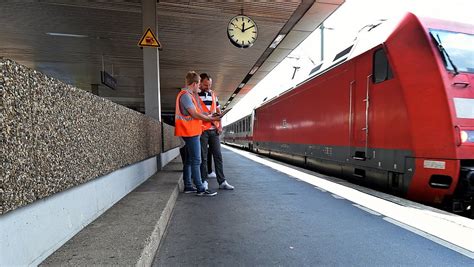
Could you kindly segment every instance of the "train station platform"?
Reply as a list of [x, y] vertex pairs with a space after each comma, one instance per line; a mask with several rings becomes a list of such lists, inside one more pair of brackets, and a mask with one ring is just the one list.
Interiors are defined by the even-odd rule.
[[187, 266], [299, 266], [330, 265], [375, 266], [410, 265], [465, 266], [472, 264], [474, 258], [473, 243], [474, 224], [471, 220], [345, 182], [341, 180], [329, 177], [223, 145], [224, 168], [227, 179], [236, 189], [232, 191], [218, 190], [216, 179], [210, 179], [210, 188], [219, 192], [216, 197], [198, 197], [193, 194], [176, 193], [181, 179], [179, 158], [170, 163], [167, 167], [135, 190], [68, 242], [41, 265], [120, 265]]
[[[212, 198], [200, 198], [193, 195], [181, 194], [178, 198], [167, 232], [154, 261], [154, 266], [313, 266], [317, 265], [370, 266], [413, 265], [418, 266], [466, 266], [473, 263], [472, 241], [473, 225], [471, 220], [439, 211], [422, 205], [347, 183], [336, 179], [336, 183], [328, 182], [323, 175], [287, 165], [248, 152], [226, 147], [223, 151], [225, 173], [228, 181], [237, 188], [233, 191], [218, 190], [219, 194]], [[217, 181], [209, 182], [211, 189], [217, 190]], [[438, 233], [436, 228], [441, 228], [444, 233]]]

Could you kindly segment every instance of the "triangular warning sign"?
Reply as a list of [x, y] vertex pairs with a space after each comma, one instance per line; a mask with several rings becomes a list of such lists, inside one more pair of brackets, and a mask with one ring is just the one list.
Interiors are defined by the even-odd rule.
[[162, 48], [161, 44], [155, 36], [153, 32], [152, 32], [150, 28], [149, 27], [142, 37], [138, 44], [141, 47], [147, 46], [149, 47], [153, 47]]

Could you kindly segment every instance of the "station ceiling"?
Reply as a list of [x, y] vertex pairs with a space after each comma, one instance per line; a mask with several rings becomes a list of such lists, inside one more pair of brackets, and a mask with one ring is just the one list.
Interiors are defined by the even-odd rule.
[[[209, 73], [214, 79], [213, 89], [217, 92], [222, 105], [233, 106], [262, 79], [333, 12], [342, 4], [345, 0], [232, 1], [171, 0], [160, 0], [157, 4], [158, 38], [164, 48], [159, 54], [162, 112], [173, 112], [176, 94], [184, 84], [184, 78], [188, 70]], [[112, 101], [144, 112], [143, 52], [137, 45], [142, 33], [141, 0], [117, 0], [113, 1], [93, 0], [32, 0], [28, 1], [0, 1], [0, 57], [8, 58]], [[258, 39], [252, 47], [240, 50], [229, 42], [226, 32], [228, 21], [242, 12], [255, 20], [258, 26]], [[104, 69], [118, 80], [116, 91], [101, 85], [99, 72]], [[269, 47], [279, 34], [285, 34], [284, 38], [275, 49]], [[243, 81], [246, 85], [239, 88]]]

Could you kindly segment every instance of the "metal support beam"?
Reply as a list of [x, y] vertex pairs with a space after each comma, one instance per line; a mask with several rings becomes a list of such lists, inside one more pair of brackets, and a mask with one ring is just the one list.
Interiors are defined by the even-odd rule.
[[[151, 47], [143, 47], [143, 52], [144, 85], [145, 114], [156, 119], [156, 120], [161, 121], [161, 109], [160, 90], [159, 67], [159, 53], [157, 48]], [[156, 16], [157, 0], [142, 0], [143, 33], [149, 28], [158, 36], [157, 29], [157, 20]]]

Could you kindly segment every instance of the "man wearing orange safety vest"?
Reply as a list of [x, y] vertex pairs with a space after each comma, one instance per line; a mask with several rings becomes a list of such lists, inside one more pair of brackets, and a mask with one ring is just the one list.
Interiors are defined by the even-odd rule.
[[[203, 131], [200, 138], [201, 146], [201, 156], [202, 160], [201, 167], [201, 174], [203, 186], [208, 189], [208, 153], [211, 153], [214, 159], [216, 176], [220, 189], [231, 190], [235, 188], [227, 182], [223, 172], [223, 163], [219, 136], [222, 131], [222, 127], [219, 121], [213, 121], [211, 122], [203, 122]], [[201, 87], [200, 85], [201, 92], [199, 93], [201, 108], [205, 114], [220, 114], [221, 112], [219, 104], [215, 93], [211, 90], [212, 84], [212, 78], [206, 73], [200, 74], [201, 82]]]
[[[179, 93], [176, 100], [175, 119], [175, 136], [181, 136], [186, 144], [186, 162], [183, 162], [183, 177], [185, 184], [184, 193], [197, 192], [197, 196], [214, 196], [218, 193], [208, 190], [202, 183], [200, 170], [201, 160], [201, 153], [200, 136], [202, 132], [202, 122], [220, 121], [220, 117], [202, 113], [201, 107], [199, 103], [199, 97], [197, 93], [199, 89], [200, 81], [199, 75], [195, 71], [190, 71], [186, 76], [186, 88]], [[191, 178], [194, 182], [197, 188], [193, 188]]]

